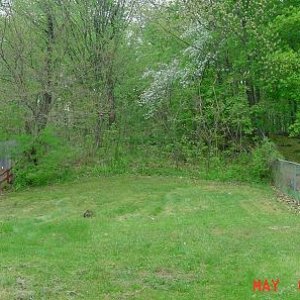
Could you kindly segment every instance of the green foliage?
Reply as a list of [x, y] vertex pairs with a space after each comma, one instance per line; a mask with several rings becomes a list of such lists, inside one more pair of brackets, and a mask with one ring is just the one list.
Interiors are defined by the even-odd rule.
[[228, 181], [247, 182], [269, 182], [271, 179], [271, 173], [273, 164], [276, 159], [282, 158], [282, 155], [278, 152], [277, 148], [273, 142], [266, 138], [259, 143], [248, 152], [239, 153], [234, 156], [227, 151], [226, 155], [212, 157], [209, 171], [202, 167], [200, 173], [200, 177], [212, 180]]
[[[260, 180], [266, 176], [268, 164], [264, 155], [269, 150], [265, 141], [260, 144], [262, 137], [272, 133], [289, 133], [294, 136], [299, 135], [299, 99], [300, 89], [299, 64], [299, 3], [295, 1], [256, 0], [250, 1], [170, 1], [158, 4], [137, 1], [137, 6], [128, 8], [134, 1], [88, 1], [83, 4], [79, 2], [28, 1], [18, 0], [13, 2], [14, 14], [0, 15], [0, 33], [4, 36], [0, 58], [0, 140], [9, 140], [13, 137], [19, 137], [22, 153], [17, 161], [15, 183], [17, 187], [45, 184], [72, 176], [132, 173], [159, 174], [197, 174], [207, 178], [229, 179]], [[243, 172], [244, 163], [251, 172]], [[53, 128], [52, 134], [46, 128]]]
[[280, 41], [284, 46], [295, 51], [300, 50], [300, 39], [299, 35], [300, 27], [300, 16], [299, 7], [290, 7], [282, 12], [284, 13], [277, 17], [273, 23], [273, 31], [277, 34]]
[[290, 134], [293, 138], [294, 137], [300, 136], [300, 112], [297, 112], [296, 116], [296, 120], [295, 120], [294, 124], [292, 124], [289, 128]]
[[274, 143], [267, 139], [264, 139], [252, 152], [251, 162], [249, 167], [249, 173], [251, 173], [254, 178], [265, 180], [266, 179], [270, 179], [272, 166], [275, 160], [282, 157], [278, 151]]
[[275, 143], [278, 150], [286, 160], [295, 162], [300, 163], [300, 143], [299, 138], [286, 135], [272, 135], [271, 134], [270, 139]]
[[48, 184], [50, 183], [63, 181], [71, 176], [72, 162], [72, 158], [74, 158], [74, 153], [70, 147], [60, 138], [51, 131], [47, 129], [34, 139], [30, 136], [22, 136], [18, 142], [18, 152], [16, 156], [16, 165], [14, 169], [15, 175], [14, 185], [18, 189], [27, 186], [38, 186]]

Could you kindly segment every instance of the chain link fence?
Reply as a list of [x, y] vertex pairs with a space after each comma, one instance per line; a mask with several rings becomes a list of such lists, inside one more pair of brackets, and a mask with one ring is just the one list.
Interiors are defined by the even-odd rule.
[[279, 188], [282, 192], [289, 194], [295, 198], [296, 200], [300, 201], [300, 164], [293, 162], [279, 159], [274, 162], [273, 167], [273, 181], [275, 186]]

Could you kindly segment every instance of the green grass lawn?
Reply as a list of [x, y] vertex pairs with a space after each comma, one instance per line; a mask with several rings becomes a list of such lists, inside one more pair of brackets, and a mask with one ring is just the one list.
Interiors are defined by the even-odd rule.
[[[236, 299], [240, 300], [255, 299], [300, 299], [300, 293], [297, 289], [297, 284], [300, 279], [300, 217], [289, 212], [286, 206], [277, 201], [271, 187], [260, 185], [244, 185], [198, 181], [175, 177], [144, 177], [116, 176], [95, 179], [79, 183], [63, 184], [13, 193], [0, 197], [0, 299], [147, 299]], [[279, 292], [252, 292], [253, 279], [280, 279]], [[90, 209], [96, 214], [92, 219], [82, 218], [85, 209]]]

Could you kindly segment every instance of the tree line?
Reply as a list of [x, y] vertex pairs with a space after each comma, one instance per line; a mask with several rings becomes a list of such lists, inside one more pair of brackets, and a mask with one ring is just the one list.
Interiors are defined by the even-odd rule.
[[[299, 58], [300, 40], [300, 4], [294, 0], [237, 0], [208, 1], [204, 0], [151, 1], [125, 0], [14, 0], [1, 2], [0, 15], [0, 140], [19, 139], [24, 142], [24, 155], [19, 164], [30, 166], [30, 170], [60, 162], [60, 166], [70, 165], [97, 164], [129, 167], [134, 164], [128, 156], [146, 160], [145, 153], [153, 156], [152, 161], [167, 159], [177, 166], [184, 164], [204, 166], [208, 170], [217, 162], [231, 161], [246, 156], [253, 157], [254, 150], [261, 148], [262, 140], [273, 134], [283, 134], [298, 136], [300, 132], [300, 116], [298, 103], [300, 88]], [[65, 163], [64, 148], [69, 146], [71, 159]]]

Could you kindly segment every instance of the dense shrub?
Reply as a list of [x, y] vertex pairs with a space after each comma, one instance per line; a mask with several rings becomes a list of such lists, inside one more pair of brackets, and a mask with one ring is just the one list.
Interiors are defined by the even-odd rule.
[[22, 136], [18, 142], [18, 152], [16, 155], [15, 177], [14, 184], [17, 189], [26, 186], [38, 186], [60, 181], [62, 181], [70, 177], [72, 166], [72, 158], [74, 157], [74, 153], [66, 143], [62, 141], [59, 137], [49, 130], [46, 130], [35, 138], [28, 136]]
[[281, 158], [281, 156], [276, 147], [274, 143], [267, 139], [264, 139], [261, 144], [257, 145], [257, 147], [253, 149], [252, 153], [251, 154], [251, 160], [250, 169], [249, 169], [253, 177], [259, 179], [267, 179], [269, 178], [271, 173], [270, 171], [273, 163], [276, 159]]

